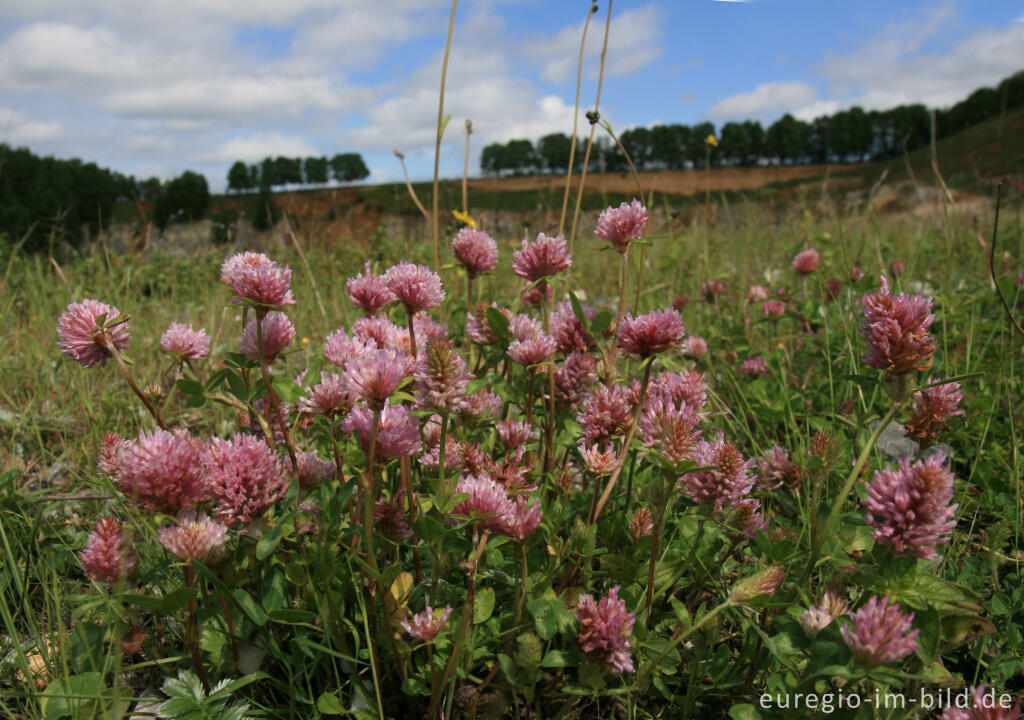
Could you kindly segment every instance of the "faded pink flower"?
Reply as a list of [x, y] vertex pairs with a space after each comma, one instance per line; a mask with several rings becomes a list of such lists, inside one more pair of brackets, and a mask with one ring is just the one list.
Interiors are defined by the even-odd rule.
[[382, 525], [388, 537], [393, 541], [404, 540], [415, 536], [408, 524], [407, 508], [404, 499], [404, 490], [399, 490], [390, 500], [385, 497], [379, 498], [374, 508], [374, 522]]
[[580, 454], [587, 470], [591, 475], [598, 477], [609, 476], [615, 471], [619, 464], [618, 457], [614, 445], [610, 442], [587, 444], [585, 440], [580, 440], [578, 445]]
[[524, 313], [520, 313], [510, 318], [509, 327], [509, 331], [515, 340], [524, 341], [544, 335], [543, 328], [540, 321]]
[[825, 294], [826, 300], [834, 300], [838, 298], [842, 289], [842, 284], [840, 280], [836, 278], [831, 278], [825, 283], [826, 296]]
[[386, 270], [383, 279], [389, 289], [397, 296], [409, 315], [437, 306], [444, 300], [445, 296], [440, 277], [428, 267], [404, 261]]
[[689, 335], [683, 343], [683, 352], [696, 360], [706, 355], [708, 351], [708, 346], [705, 339], [696, 335]]
[[352, 325], [353, 340], [358, 339], [367, 343], [373, 342], [379, 348], [396, 350], [408, 354], [410, 350], [410, 344], [407, 328], [400, 326], [393, 322], [384, 314], [374, 316], [358, 318]]
[[452, 248], [455, 259], [465, 267], [470, 278], [492, 271], [496, 267], [498, 260], [498, 250], [495, 241], [485, 232], [467, 226], [462, 228], [452, 242]]
[[321, 382], [311, 389], [307, 389], [306, 396], [299, 400], [298, 405], [300, 411], [316, 415], [331, 417], [346, 415], [355, 404], [356, 398], [346, 377], [340, 374], [332, 372], [325, 372], [321, 377]]
[[865, 276], [865, 272], [858, 266], [855, 266], [851, 269], [850, 276], [851, 283], [856, 284]]
[[562, 365], [557, 368], [554, 374], [556, 394], [557, 398], [570, 407], [576, 407], [586, 396], [597, 380], [596, 370], [597, 362], [593, 356], [586, 352], [574, 351], [567, 355]]
[[817, 250], [813, 248], [808, 248], [798, 253], [794, 258], [792, 265], [793, 269], [799, 274], [806, 275], [815, 271], [820, 261], [820, 256]]
[[723, 282], [719, 280], [709, 280], [702, 283], [700, 287], [700, 294], [709, 302], [714, 302], [721, 293], [724, 292], [725, 286]]
[[924, 296], [891, 295], [886, 278], [882, 276], [880, 290], [863, 295], [862, 304], [866, 320], [860, 330], [869, 344], [865, 363], [892, 376], [927, 370], [931, 365], [935, 344], [927, 331], [935, 317], [930, 312], [932, 308], [932, 300]]
[[646, 507], [641, 507], [636, 512], [630, 522], [628, 530], [632, 540], [635, 544], [642, 538], [652, 534], [654, 526], [651, 516], [650, 510]]
[[448, 339], [428, 341], [414, 378], [417, 408], [442, 414], [456, 412], [467, 406], [467, 383], [475, 377], [467, 371], [465, 362]]
[[201, 444], [184, 430], [180, 429], [172, 433], [164, 430], [142, 431], [134, 442], [123, 441], [116, 454], [116, 474], [111, 476], [125, 495], [144, 509], [174, 514], [190, 509], [208, 497], [207, 483], [201, 468], [202, 452]]
[[[963, 396], [958, 382], [945, 382], [913, 393], [913, 417], [904, 425], [908, 435], [922, 443], [932, 443], [945, 428], [947, 419], [965, 414], [958, 408]], [[934, 378], [929, 378], [929, 384], [937, 382]]]
[[[422, 448], [417, 423], [404, 405], [387, 405], [382, 408], [376, 440], [375, 453], [378, 458], [408, 457], [421, 452]], [[373, 419], [372, 409], [365, 407], [356, 407], [342, 426], [347, 433], [353, 430], [358, 432], [361, 447], [364, 453], [369, 453]]]
[[111, 348], [120, 351], [126, 347], [130, 338], [126, 320], [113, 323], [121, 317], [117, 308], [95, 300], [86, 299], [81, 302], [70, 304], [59, 319], [57, 330], [59, 338], [58, 346], [63, 354], [87, 368], [97, 364], [103, 366], [111, 355]]
[[172, 322], [168, 328], [161, 337], [161, 347], [164, 352], [173, 356], [180, 361], [189, 360], [203, 360], [209, 355], [211, 338], [204, 329], [194, 330], [191, 324], [186, 325], [182, 323]]
[[509, 451], [501, 462], [497, 462], [486, 455], [482, 455], [483, 469], [491, 479], [503, 486], [507, 494], [513, 497], [518, 495], [531, 493], [537, 489], [537, 485], [530, 482], [528, 475], [533, 467], [523, 463], [526, 451], [526, 447], [522, 445], [513, 451]]
[[743, 537], [749, 540], [754, 540], [758, 531], [768, 532], [769, 523], [762, 515], [760, 501], [756, 498], [745, 498], [732, 506], [732, 512], [728, 522], [738, 530]]
[[397, 296], [389, 289], [383, 278], [372, 273], [370, 262], [366, 261], [364, 274], [359, 274], [347, 280], [346, 285], [350, 299], [358, 306], [363, 309], [367, 316], [375, 315], [385, 306], [397, 300]]
[[97, 461], [97, 470], [103, 475], [112, 479], [116, 479], [120, 470], [120, 454], [124, 448], [128, 447], [128, 443], [115, 433], [106, 433], [101, 443]]
[[785, 313], [786, 308], [785, 303], [780, 300], [772, 299], [763, 303], [762, 308], [763, 314], [770, 319], [782, 317]]
[[759, 470], [758, 483], [762, 488], [773, 491], [787, 486], [794, 494], [798, 491], [801, 484], [802, 473], [800, 467], [790, 459], [788, 451], [778, 445], [774, 445], [757, 461]]
[[505, 521], [496, 531], [500, 534], [508, 536], [522, 542], [533, 533], [542, 520], [543, 515], [539, 500], [535, 498], [531, 504], [526, 497], [521, 495], [511, 502], [511, 510], [505, 517]]
[[79, 556], [86, 574], [91, 579], [98, 582], [114, 583], [131, 575], [136, 565], [136, 559], [128, 547], [120, 524], [115, 518], [107, 517], [98, 521], [93, 532], [87, 537], [86, 546]]
[[701, 413], [707, 401], [707, 384], [703, 373], [697, 370], [688, 370], [679, 372], [662, 372], [652, 380], [648, 393], [650, 397], [662, 394], [667, 395], [674, 404], [685, 403], [694, 413]]
[[767, 299], [767, 290], [764, 286], [758, 285], [753, 285], [749, 288], [746, 300], [749, 303], [762, 302]]
[[504, 401], [495, 393], [488, 388], [484, 388], [466, 397], [464, 406], [460, 411], [460, 418], [470, 425], [476, 425], [487, 420], [500, 417], [504, 408]]
[[571, 266], [572, 262], [565, 239], [562, 235], [550, 237], [541, 232], [533, 242], [523, 239], [520, 251], [516, 251], [513, 256], [512, 263], [513, 272], [520, 277], [532, 282], [564, 272]]
[[411, 622], [403, 618], [398, 622], [403, 630], [409, 635], [423, 642], [427, 642], [435, 638], [451, 614], [453, 609], [447, 605], [438, 617], [428, 604], [423, 612], [413, 615]]
[[[520, 297], [524, 305], [532, 307], [540, 305], [542, 298], [541, 289], [537, 286], [528, 286], [522, 290]], [[550, 282], [547, 286], [546, 297], [549, 304], [553, 301], [554, 295], [554, 289]]]
[[350, 361], [346, 369], [349, 384], [353, 393], [364, 399], [371, 408], [380, 409], [384, 407], [388, 399], [412, 370], [408, 357], [391, 349], [379, 349], [372, 353]]
[[858, 610], [851, 615], [852, 622], [840, 628], [840, 634], [847, 645], [852, 651], [856, 659], [869, 666], [884, 665], [901, 659], [921, 648], [916, 640], [920, 630], [912, 629], [913, 613], [904, 616], [899, 604], [889, 604], [889, 595], [879, 600], [878, 596], [874, 596]]
[[282, 268], [261, 253], [246, 252], [235, 255], [224, 262], [221, 271], [221, 282], [229, 286], [235, 294], [234, 302], [248, 302], [268, 309], [296, 303], [290, 287], [291, 271], [288, 266]]
[[333, 462], [320, 458], [315, 451], [301, 451], [296, 454], [297, 466], [296, 478], [301, 488], [309, 488], [320, 484], [335, 474], [336, 468]]
[[469, 518], [481, 526], [497, 531], [509, 525], [514, 508], [503, 487], [487, 475], [464, 475], [459, 479], [456, 489], [456, 495], [468, 495], [454, 507], [449, 522], [454, 524], [454, 518]]
[[209, 441], [203, 462], [208, 480], [210, 493], [215, 502], [214, 515], [230, 526], [247, 525], [264, 513], [287, 493], [288, 482], [279, 458], [270, 449], [265, 440], [235, 432], [230, 441], [214, 438]]
[[696, 503], [712, 505], [715, 513], [720, 513], [724, 506], [736, 504], [747, 496], [754, 483], [754, 478], [750, 473], [755, 460], [744, 460], [740, 452], [734, 445], [724, 442], [720, 434], [718, 441], [712, 442], [701, 440], [695, 446], [694, 459], [698, 467], [712, 467], [713, 469], [684, 474], [679, 480], [685, 491]]
[[826, 591], [822, 596], [817, 605], [813, 605], [802, 614], [799, 621], [807, 636], [812, 639], [836, 619], [849, 611], [846, 601], [840, 596], [832, 591]]
[[207, 562], [214, 562], [222, 556], [224, 547], [227, 541], [227, 526], [201, 513], [182, 513], [178, 518], [176, 524], [161, 528], [158, 533], [161, 544], [178, 559], [187, 563], [194, 561]]
[[630, 653], [632, 646], [630, 638], [635, 621], [635, 614], [626, 610], [625, 602], [617, 597], [621, 586], [614, 586], [608, 595], [596, 602], [590, 594], [579, 595], [576, 606], [576, 614], [580, 624], [578, 641], [588, 660], [604, 667], [614, 674], [633, 672], [634, 668]]
[[741, 375], [751, 378], [757, 378], [768, 374], [769, 370], [765, 358], [762, 356], [747, 357], [741, 364], [739, 371]]
[[[1021, 713], [1021, 705], [1017, 704], [1011, 707], [1003, 707], [1000, 696], [992, 690], [987, 690], [987, 686], [983, 684], [970, 689], [970, 706], [963, 708], [949, 704], [939, 716], [939, 720], [1019, 720]], [[959, 703], [959, 693], [954, 701]]]
[[543, 368], [535, 367], [553, 358], [556, 348], [555, 340], [549, 335], [542, 334], [523, 340], [514, 340], [508, 347], [508, 355], [514, 362], [528, 368], [534, 373], [543, 372]]
[[958, 505], [952, 503], [954, 492], [953, 475], [940, 454], [911, 465], [908, 459], [901, 460], [898, 469], [888, 469], [876, 472], [873, 481], [867, 485], [868, 496], [861, 502], [869, 512], [865, 519], [874, 530], [872, 534], [876, 541], [891, 544], [897, 552], [925, 559], [933, 559], [938, 557], [934, 546], [947, 542], [955, 524], [955, 515]]
[[496, 428], [498, 435], [506, 449], [512, 451], [529, 442], [533, 439], [533, 430], [531, 426], [523, 421], [509, 420], [502, 420], [497, 423]]
[[[568, 354], [575, 351], [588, 352], [596, 349], [596, 342], [577, 317], [570, 303], [562, 301], [549, 316], [549, 324], [552, 336], [555, 340], [558, 351], [564, 354]], [[584, 316], [589, 323], [596, 314], [596, 310], [585, 304], [581, 304]]]
[[639, 429], [640, 438], [645, 446], [655, 449], [673, 463], [678, 463], [692, 457], [696, 443], [701, 433], [697, 428], [699, 419], [691, 407], [684, 402], [679, 404], [673, 403], [666, 393], [654, 393], [648, 399], [640, 418]]
[[[297, 334], [294, 325], [286, 314], [278, 312], [270, 312], [264, 317], [260, 326], [262, 337], [263, 357], [268, 363], [273, 361], [291, 342]], [[244, 329], [239, 345], [239, 351], [252, 359], [258, 359], [260, 355], [257, 334], [256, 319], [251, 319]]]
[[623, 203], [617, 208], [609, 207], [600, 214], [595, 234], [602, 239], [609, 243], [621, 254], [626, 254], [632, 241], [642, 237], [645, 225], [648, 219], [648, 213], [646, 208], [639, 200], [633, 199], [631, 203]]
[[[434, 340], [450, 340], [447, 325], [441, 324], [425, 313], [419, 313], [415, 315], [413, 323], [415, 332], [417, 338], [422, 338], [427, 341]], [[403, 333], [407, 339], [407, 328]], [[423, 348], [421, 343], [419, 349], [421, 353]]]
[[332, 363], [342, 369], [346, 368], [350, 361], [357, 358], [363, 357], [376, 351], [378, 344], [375, 340], [358, 337], [350, 338], [343, 328], [332, 332], [326, 340], [324, 347], [324, 355]]
[[903, 263], [898, 259], [893, 259], [890, 263], [889, 268], [890, 272], [894, 277], [898, 277], [902, 275], [905, 271], [905, 267]]
[[678, 346], [684, 339], [685, 331], [679, 312], [672, 308], [660, 310], [656, 310], [634, 318], [631, 314], [627, 313], [623, 318], [617, 332], [617, 345], [623, 352], [644, 358]]

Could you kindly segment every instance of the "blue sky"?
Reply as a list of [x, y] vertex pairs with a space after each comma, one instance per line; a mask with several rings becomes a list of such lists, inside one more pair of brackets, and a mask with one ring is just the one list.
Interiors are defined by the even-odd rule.
[[[35, 0], [32, 4], [0, 6], [0, 139], [42, 154], [80, 157], [137, 176], [173, 177], [187, 168], [204, 172], [215, 190], [223, 187], [227, 168], [236, 158], [254, 162], [267, 155], [302, 156], [361, 151], [378, 183], [402, 177], [392, 149], [402, 149], [415, 179], [431, 176], [441, 59], [450, 9], [450, 0], [114, 0]], [[1024, 0], [812, 2], [808, 0], [620, 0], [614, 2], [601, 111], [614, 127], [756, 118], [768, 124], [787, 111], [806, 119], [856, 104], [871, 109], [915, 101], [943, 107], [1024, 67]], [[474, 120], [472, 169], [480, 148], [491, 142], [571, 130], [579, 41], [589, 2], [582, 0], [461, 0], [458, 5], [445, 111], [453, 116], [442, 151], [442, 175], [461, 173], [465, 118]], [[593, 107], [606, 4], [601, 2], [588, 34], [581, 105]]]

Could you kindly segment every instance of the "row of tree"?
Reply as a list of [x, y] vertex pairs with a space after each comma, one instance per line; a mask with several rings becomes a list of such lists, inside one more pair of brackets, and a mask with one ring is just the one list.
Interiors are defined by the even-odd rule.
[[[619, 140], [638, 170], [701, 168], [708, 160], [714, 166], [734, 167], [770, 164], [847, 163], [892, 157], [929, 143], [931, 134], [931, 111], [923, 104], [901, 105], [885, 111], [866, 111], [857, 106], [806, 122], [787, 114], [764, 129], [759, 121], [729, 122], [716, 129], [710, 121], [692, 126], [676, 124], [632, 128], [621, 133]], [[520, 138], [484, 147], [481, 156], [481, 171], [493, 175], [565, 172], [573, 145], [570, 137], [558, 132], [541, 138], [534, 143]], [[941, 139], [1024, 103], [1024, 70], [1003, 80], [996, 88], [981, 88], [950, 108], [935, 110], [936, 136]], [[602, 135], [591, 152], [591, 167], [597, 171], [622, 172], [628, 169], [628, 162], [616, 143]], [[575, 157], [576, 170], [582, 165], [584, 142], [579, 141]], [[708, 154], [707, 137], [715, 136], [718, 146]]]
[[264, 158], [260, 163], [250, 165], [238, 160], [229, 169], [227, 177], [229, 191], [244, 192], [256, 190], [268, 190], [273, 187], [293, 185], [324, 185], [333, 180], [341, 184], [365, 179], [370, 173], [361, 155], [357, 153], [339, 153], [330, 158], [324, 157], [290, 158], [281, 156]]

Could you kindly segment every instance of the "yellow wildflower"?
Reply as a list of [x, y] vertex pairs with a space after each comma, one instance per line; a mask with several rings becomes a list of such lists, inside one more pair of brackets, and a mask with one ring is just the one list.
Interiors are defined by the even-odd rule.
[[712, 147], [718, 147], [718, 142], [714, 135], [715, 134], [709, 134], [705, 140], [708, 145]]
[[478, 223], [467, 213], [462, 212], [458, 210], [453, 210], [452, 215], [459, 221], [465, 225], [475, 229], [479, 229]]

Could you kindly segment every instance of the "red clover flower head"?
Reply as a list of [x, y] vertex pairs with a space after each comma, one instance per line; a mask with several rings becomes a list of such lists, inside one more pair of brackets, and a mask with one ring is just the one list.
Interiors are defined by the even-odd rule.
[[505, 522], [496, 530], [500, 534], [508, 536], [522, 542], [533, 533], [542, 520], [543, 515], [539, 500], [535, 498], [531, 504], [526, 497], [521, 495], [511, 502], [511, 510], [505, 517]]
[[347, 414], [355, 404], [356, 398], [346, 377], [340, 374], [332, 372], [324, 372], [321, 378], [321, 382], [311, 389], [307, 389], [306, 396], [300, 399], [298, 405], [301, 412], [328, 417], [333, 417]]
[[648, 398], [640, 419], [639, 428], [640, 437], [644, 445], [655, 449], [666, 457], [671, 463], [678, 463], [691, 457], [696, 443], [701, 433], [697, 428], [699, 418], [690, 406], [684, 402], [679, 404], [673, 403], [666, 393], [655, 393]]
[[439, 616], [435, 617], [436, 613], [428, 604], [424, 611], [412, 616], [411, 622], [404, 618], [399, 621], [401, 628], [410, 636], [423, 642], [427, 642], [435, 638], [453, 611], [450, 606], [446, 606]]
[[652, 534], [654, 526], [650, 511], [647, 507], [640, 507], [636, 512], [629, 524], [628, 531], [633, 542], [637, 543], [641, 538], [646, 537]]
[[[474, 313], [467, 313], [466, 334], [473, 343], [480, 345], [492, 345], [498, 341], [491, 330], [487, 314], [487, 306], [481, 303], [476, 306]], [[489, 306], [494, 308], [511, 321], [512, 313], [506, 308], [501, 308], [494, 302]]]
[[739, 371], [741, 375], [754, 379], [768, 374], [769, 370], [764, 356], [753, 356], [745, 359], [741, 364]]
[[475, 425], [490, 419], [495, 419], [501, 416], [504, 406], [502, 398], [487, 387], [467, 396], [465, 400], [465, 404], [460, 411], [460, 416], [462, 420], [470, 425]]
[[379, 498], [374, 508], [374, 522], [381, 524], [384, 528], [387, 535], [391, 540], [396, 541], [408, 539], [415, 535], [408, 525], [406, 507], [403, 502], [404, 490], [399, 490], [390, 500], [385, 497]]
[[748, 303], [762, 302], [767, 299], [767, 290], [764, 286], [758, 285], [752, 285], [749, 289], [746, 299]]
[[247, 525], [257, 518], [284, 496], [288, 489], [288, 482], [279, 458], [270, 449], [265, 441], [253, 436], [235, 433], [230, 441], [214, 438], [208, 444], [204, 462], [211, 494], [215, 502], [214, 515], [230, 526]]
[[713, 509], [716, 514], [721, 512], [724, 506], [736, 504], [747, 496], [755, 481], [750, 472], [755, 460], [744, 460], [740, 452], [734, 445], [725, 442], [720, 435], [716, 442], [700, 441], [696, 444], [694, 459], [698, 467], [711, 467], [712, 469], [688, 473], [682, 476], [679, 480], [687, 494], [697, 503], [713, 505]]
[[792, 461], [787, 450], [777, 445], [773, 445], [762, 457], [757, 460], [759, 470], [758, 483], [764, 489], [774, 491], [787, 486], [792, 492], [796, 493], [800, 487], [802, 475], [800, 467]]
[[662, 372], [654, 378], [649, 389], [649, 396], [654, 396], [660, 394], [666, 395], [674, 404], [685, 403], [694, 413], [700, 413], [706, 404], [707, 398], [707, 386], [704, 374], [696, 369], [677, 372]]
[[969, 707], [959, 707], [959, 693], [953, 705], [946, 705], [938, 720], [1019, 720], [1021, 713], [1021, 705], [1017, 704], [1012, 707], [1004, 707], [1001, 698], [992, 690], [987, 690], [987, 686], [983, 684], [970, 689], [971, 703]]
[[513, 451], [529, 442], [533, 439], [533, 430], [531, 426], [525, 422], [514, 420], [502, 420], [497, 423], [496, 428], [499, 438], [508, 451]]
[[484, 527], [497, 531], [509, 525], [514, 508], [503, 487], [489, 476], [481, 474], [479, 475], [464, 475], [459, 479], [456, 489], [456, 495], [466, 494], [467, 498], [459, 502], [452, 510], [452, 515], [471, 518]]
[[[540, 287], [531, 285], [523, 289], [520, 296], [524, 305], [532, 307], [540, 305], [542, 300], [546, 296], [541, 293]], [[551, 283], [547, 284], [546, 298], [548, 303], [552, 302], [554, 298], [554, 289]]]
[[352, 325], [353, 340], [357, 339], [365, 343], [373, 342], [376, 347], [397, 350], [408, 355], [410, 347], [407, 329], [394, 323], [385, 315], [358, 318]]
[[404, 261], [386, 270], [383, 279], [387, 286], [398, 298], [410, 315], [422, 310], [437, 306], [444, 300], [445, 296], [440, 277], [428, 267]]
[[323, 459], [314, 451], [301, 451], [296, 453], [297, 467], [296, 478], [301, 488], [309, 488], [320, 484], [335, 474], [336, 468], [333, 462]]
[[121, 438], [115, 433], [106, 433], [102, 441], [97, 460], [97, 468], [100, 474], [112, 479], [116, 479], [120, 470], [120, 455], [123, 449], [127, 448], [129, 443]]
[[536, 367], [552, 358], [556, 350], [556, 342], [550, 335], [541, 334], [524, 340], [513, 340], [508, 348], [508, 355], [516, 363], [529, 368], [534, 374], [542, 372], [542, 368]]
[[[947, 419], [964, 414], [958, 407], [962, 399], [962, 394], [959, 383], [954, 381], [932, 386], [917, 392], [913, 395], [913, 416], [905, 425], [908, 435], [923, 443], [932, 443], [945, 428]], [[929, 379], [929, 384], [937, 382], [933, 379]]]
[[248, 302], [264, 308], [273, 308], [296, 303], [290, 287], [291, 271], [288, 266], [282, 268], [261, 253], [246, 252], [235, 255], [224, 262], [221, 271], [221, 282], [229, 286], [235, 294], [234, 302]]
[[184, 430], [180, 429], [173, 432], [158, 430], [150, 432], [142, 431], [135, 442], [121, 442], [116, 455], [116, 473], [112, 477], [124, 494], [144, 509], [174, 514], [190, 509], [207, 498], [208, 492], [207, 483], [202, 471], [202, 445]]
[[875, 595], [858, 610], [851, 615], [852, 622], [839, 629], [841, 636], [853, 653], [856, 659], [869, 666], [883, 665], [902, 659], [921, 648], [916, 639], [920, 630], [910, 628], [915, 614], [903, 615], [899, 604], [889, 604], [889, 596], [880, 599]]
[[600, 385], [584, 403], [576, 419], [581, 425], [583, 436], [589, 441], [593, 442], [625, 433], [633, 421], [634, 398], [632, 390], [622, 385], [615, 384], [611, 385]]
[[373, 275], [370, 264], [367, 260], [364, 273], [348, 279], [346, 285], [350, 299], [358, 306], [363, 309], [367, 316], [375, 315], [385, 306], [397, 300], [397, 296], [391, 291], [381, 276]]
[[706, 355], [708, 351], [707, 341], [703, 337], [696, 335], [689, 335], [683, 343], [683, 352], [696, 360]]
[[641, 237], [648, 218], [647, 208], [639, 201], [634, 199], [630, 204], [623, 203], [617, 208], [609, 207], [600, 214], [595, 234], [602, 239], [608, 242], [621, 254], [626, 254], [632, 241]]
[[405, 355], [390, 349], [378, 349], [374, 352], [350, 361], [346, 369], [349, 384], [352, 392], [366, 401], [371, 409], [382, 409], [391, 395], [395, 392], [400, 384], [410, 373], [411, 367], [409, 358]]
[[131, 575], [136, 565], [136, 559], [129, 550], [120, 524], [115, 518], [107, 517], [98, 521], [93, 532], [88, 535], [85, 548], [79, 556], [86, 574], [89, 578], [98, 582], [114, 583]]
[[677, 346], [684, 340], [685, 332], [679, 312], [672, 308], [654, 311], [634, 318], [631, 314], [627, 313], [623, 318], [617, 334], [617, 345], [623, 352], [643, 358], [656, 354]]
[[[566, 302], [560, 302], [555, 311], [549, 314], [549, 323], [551, 334], [556, 341], [558, 351], [564, 354], [568, 354], [574, 351], [587, 352], [596, 349], [596, 342], [575, 313], [570, 303]], [[596, 310], [585, 304], [581, 304], [583, 314], [589, 323], [596, 314]]]
[[704, 297], [707, 302], [714, 302], [717, 298], [725, 289], [724, 283], [720, 280], [715, 279], [703, 282], [700, 287], [700, 294]]
[[792, 264], [793, 269], [799, 274], [803, 275], [807, 275], [815, 271], [820, 261], [820, 256], [817, 250], [812, 247], [799, 252], [795, 257]]
[[59, 338], [59, 348], [63, 354], [87, 368], [97, 364], [103, 366], [111, 355], [111, 347], [119, 351], [126, 347], [130, 338], [126, 319], [111, 325], [114, 320], [121, 318], [117, 308], [95, 300], [86, 299], [81, 302], [70, 304], [59, 319], [57, 330]]
[[952, 503], [954, 492], [954, 479], [951, 470], [944, 465], [945, 458], [937, 454], [911, 465], [907, 459], [902, 460], [897, 469], [888, 469], [876, 472], [873, 481], [867, 485], [868, 496], [861, 502], [868, 511], [865, 519], [874, 530], [872, 534], [876, 541], [891, 544], [897, 552], [925, 559], [933, 559], [938, 557], [934, 546], [947, 542], [955, 524], [955, 515], [958, 505]]
[[513, 273], [529, 281], [534, 282], [543, 278], [560, 274], [571, 267], [572, 261], [566, 241], [562, 235], [550, 237], [541, 232], [534, 241], [523, 240], [520, 250], [516, 251], [513, 256], [512, 263]]
[[486, 232], [467, 226], [462, 228], [452, 242], [453, 253], [458, 262], [462, 264], [471, 278], [481, 274], [494, 270], [498, 261], [498, 251], [496, 243]]
[[509, 331], [515, 340], [524, 341], [537, 337], [543, 334], [543, 328], [540, 321], [524, 313], [520, 313], [510, 318], [509, 327]]
[[186, 360], [203, 360], [209, 355], [211, 338], [204, 329], [194, 330], [191, 324], [172, 322], [168, 328], [161, 337], [161, 347], [164, 352], [174, 357], [180, 362]]
[[597, 366], [597, 361], [590, 353], [574, 350], [567, 355], [561, 366], [556, 369], [554, 375], [557, 399], [569, 406], [575, 408], [587, 395], [597, 380], [596, 370]]
[[599, 477], [612, 475], [619, 465], [618, 455], [613, 444], [609, 442], [588, 444], [585, 440], [580, 439], [579, 444], [579, 449], [584, 465], [589, 473], [594, 476]]
[[588, 659], [615, 674], [635, 671], [630, 653], [632, 645], [629, 639], [635, 622], [635, 614], [627, 611], [625, 601], [618, 597], [620, 586], [614, 586], [608, 595], [595, 602], [593, 596], [586, 594], [579, 596], [576, 606], [576, 614], [580, 624], [578, 642]]
[[862, 304], [866, 320], [860, 329], [867, 341], [868, 351], [865, 361], [869, 366], [885, 371], [890, 376], [898, 376], [917, 371], [927, 370], [931, 365], [936, 342], [928, 335], [928, 329], [934, 319], [932, 312], [932, 300], [922, 295], [891, 295], [886, 278], [882, 276], [880, 290], [863, 295]]
[[[422, 451], [420, 436], [416, 420], [404, 405], [385, 405], [381, 411], [375, 446], [375, 454], [379, 458], [409, 457]], [[353, 410], [343, 426], [346, 433], [354, 430], [358, 433], [361, 447], [364, 453], [369, 453], [373, 419], [373, 414], [370, 408], [358, 407]]]
[[221, 557], [227, 540], [227, 526], [201, 513], [183, 513], [179, 516], [176, 524], [161, 528], [158, 533], [161, 544], [178, 559], [187, 563], [194, 561], [213, 562]]
[[368, 355], [376, 351], [378, 344], [375, 340], [363, 338], [358, 336], [350, 338], [343, 328], [332, 332], [326, 340], [324, 347], [324, 355], [332, 363], [340, 368], [344, 369], [351, 360]]
[[[262, 336], [263, 350], [263, 358], [270, 364], [292, 341], [296, 334], [295, 326], [286, 314], [278, 312], [269, 312], [263, 319], [260, 327]], [[257, 319], [253, 318], [244, 328], [239, 345], [239, 351], [250, 358], [256, 359], [260, 357], [256, 323]]]
[[762, 308], [763, 314], [770, 319], [782, 317], [785, 313], [786, 308], [785, 303], [777, 299], [772, 299], [763, 303]]

